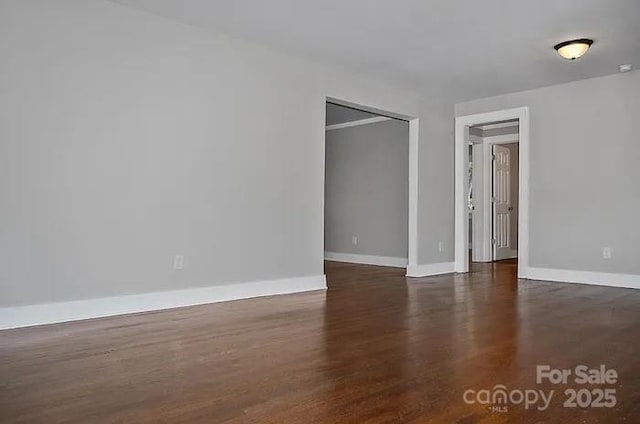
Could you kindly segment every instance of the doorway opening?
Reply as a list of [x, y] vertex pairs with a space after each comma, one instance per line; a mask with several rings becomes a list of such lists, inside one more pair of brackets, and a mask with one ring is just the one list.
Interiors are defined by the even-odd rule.
[[455, 272], [469, 272], [470, 262], [490, 262], [517, 258], [519, 278], [526, 278], [528, 267], [528, 228], [529, 122], [528, 107], [519, 108], [461, 117], [456, 117], [455, 140], [455, 169], [456, 173], [455, 192]]
[[491, 262], [508, 259], [518, 259], [518, 226], [519, 122], [517, 119], [469, 126], [469, 190], [468, 201], [470, 262]]
[[412, 161], [417, 144], [417, 130], [418, 120], [333, 99], [326, 99], [325, 151], [324, 258], [331, 261], [406, 268], [414, 262], [417, 240], [415, 219], [417, 174], [413, 176]]

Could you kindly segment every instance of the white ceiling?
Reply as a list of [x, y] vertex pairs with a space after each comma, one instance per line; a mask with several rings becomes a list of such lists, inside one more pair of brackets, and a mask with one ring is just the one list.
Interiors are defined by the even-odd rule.
[[[423, 92], [427, 95], [457, 101], [478, 98], [615, 73], [619, 64], [629, 63], [640, 69], [640, 0], [319, 0], [111, 0], [130, 6], [320, 61], [339, 65]], [[595, 44], [586, 56], [574, 62], [559, 59], [552, 46], [561, 41], [582, 37], [595, 38]]]

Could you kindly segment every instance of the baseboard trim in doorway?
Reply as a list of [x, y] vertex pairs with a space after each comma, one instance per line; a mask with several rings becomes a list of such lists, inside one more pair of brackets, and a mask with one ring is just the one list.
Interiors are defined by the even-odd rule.
[[406, 268], [408, 262], [407, 258], [380, 256], [353, 254], [349, 254], [333, 252], [325, 252], [323, 257], [327, 260], [339, 262], [362, 264], [402, 268]]
[[570, 270], [528, 267], [525, 272], [525, 279], [557, 282], [596, 285], [627, 288], [640, 289], [640, 275], [594, 272]]
[[455, 266], [454, 262], [447, 262], [443, 263], [439, 263], [409, 266], [407, 269], [407, 277], [422, 277], [438, 275], [444, 274], [451, 273], [455, 272]]
[[0, 308], [0, 329], [7, 329], [111, 316], [160, 310], [265, 296], [295, 293], [318, 290], [325, 290], [327, 287], [325, 275], [311, 276], [259, 281], [168, 291], [156, 292], [133, 295], [99, 298], [42, 304]]

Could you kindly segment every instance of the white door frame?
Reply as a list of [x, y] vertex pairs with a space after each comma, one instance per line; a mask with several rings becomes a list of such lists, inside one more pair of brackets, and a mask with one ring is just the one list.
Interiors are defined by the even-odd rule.
[[[354, 108], [381, 115], [407, 121], [409, 125], [409, 162], [408, 177], [409, 181], [408, 206], [408, 243], [407, 274], [411, 274], [417, 267], [418, 261], [418, 228], [417, 224], [418, 216], [418, 160], [419, 130], [420, 122], [419, 118], [393, 112], [378, 109], [345, 100], [327, 96], [323, 105], [323, 109], [326, 114], [326, 103], [328, 102]], [[323, 156], [323, 171], [322, 190], [323, 196], [322, 200], [323, 234], [325, 230], [324, 225], [325, 180], [324, 173], [326, 166], [326, 131], [324, 131]], [[324, 244], [322, 255], [324, 256]], [[324, 121], [323, 128], [325, 128]]]
[[518, 226], [518, 278], [527, 278], [529, 257], [529, 128], [530, 128], [528, 107], [516, 108], [485, 113], [455, 117], [455, 247], [454, 251], [455, 261], [455, 271], [459, 273], [469, 272], [468, 229], [468, 219], [467, 198], [469, 186], [468, 178], [469, 148], [469, 127], [471, 126], [515, 119], [519, 119], [519, 203]]

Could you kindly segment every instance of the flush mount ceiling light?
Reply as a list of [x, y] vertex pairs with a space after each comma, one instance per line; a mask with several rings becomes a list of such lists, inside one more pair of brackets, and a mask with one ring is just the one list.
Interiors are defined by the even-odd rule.
[[567, 41], [558, 44], [554, 47], [558, 54], [562, 57], [569, 60], [574, 60], [584, 55], [588, 50], [593, 43], [593, 40], [584, 38], [585, 39], [579, 39]]

